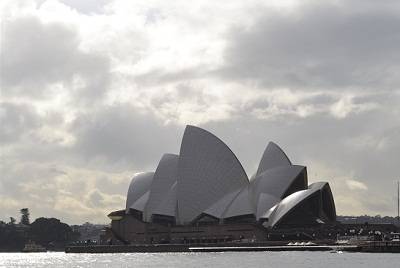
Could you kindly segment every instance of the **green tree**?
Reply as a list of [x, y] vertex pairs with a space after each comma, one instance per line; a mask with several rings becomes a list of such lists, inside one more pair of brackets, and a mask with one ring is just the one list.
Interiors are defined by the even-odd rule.
[[15, 225], [16, 220], [12, 217], [10, 217], [10, 222], [7, 224], [3, 223], [5, 222], [0, 222], [0, 252], [6, 252], [13, 251], [13, 252], [22, 250], [26, 241], [26, 238], [24, 237], [24, 233], [19, 230], [18, 231], [17, 225]]
[[29, 215], [30, 217], [29, 209], [27, 208], [23, 208], [20, 210], [21, 216], [20, 223], [25, 225], [29, 225], [30, 224]]
[[16, 220], [15, 219], [14, 217], [10, 217], [10, 220], [9, 225], [15, 225]]
[[71, 240], [73, 236], [73, 232], [70, 226], [62, 222], [58, 219], [54, 218], [45, 218], [41, 217], [32, 222], [30, 226], [30, 234], [32, 239], [36, 242], [46, 247], [53, 246], [57, 248], [62, 248]]

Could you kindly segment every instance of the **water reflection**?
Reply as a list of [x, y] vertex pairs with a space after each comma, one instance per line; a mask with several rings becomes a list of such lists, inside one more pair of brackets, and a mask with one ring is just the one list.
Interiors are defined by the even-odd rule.
[[262, 267], [266, 268], [273, 267], [286, 267], [293, 266], [302, 268], [309, 267], [319, 267], [324, 266], [324, 268], [337, 267], [350, 267], [354, 268], [361, 267], [397, 267], [400, 262], [400, 254], [380, 254], [354, 253], [332, 254], [328, 252], [226, 252], [222, 253], [137, 253], [115, 254], [76, 254], [54, 253], [0, 253], [0, 267], [113, 267], [186, 267]]

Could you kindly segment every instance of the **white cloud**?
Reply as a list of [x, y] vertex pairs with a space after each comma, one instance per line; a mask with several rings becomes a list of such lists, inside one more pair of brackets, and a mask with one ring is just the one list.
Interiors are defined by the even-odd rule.
[[348, 179], [347, 181], [346, 179], [346, 184], [349, 189], [352, 190], [368, 190], [368, 187], [362, 182], [356, 180]]
[[378, 107], [378, 104], [372, 103], [366, 103], [356, 104], [353, 100], [354, 96], [348, 95], [344, 95], [346, 96], [341, 97], [338, 101], [331, 105], [330, 111], [333, 116], [339, 119], [342, 119], [348, 116], [349, 114], [354, 113], [360, 113], [368, 111], [372, 111]]

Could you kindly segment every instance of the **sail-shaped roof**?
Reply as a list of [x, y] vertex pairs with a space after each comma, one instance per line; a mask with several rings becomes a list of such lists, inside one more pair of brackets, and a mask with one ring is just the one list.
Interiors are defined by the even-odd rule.
[[269, 142], [264, 152], [260, 162], [257, 170], [256, 175], [258, 175], [269, 169], [277, 167], [286, 166], [290, 166], [291, 164], [290, 160], [284, 152], [278, 145], [273, 142]]
[[254, 213], [254, 206], [252, 206], [249, 194], [249, 188], [248, 186], [243, 188], [227, 208], [223, 216], [223, 218], [228, 218], [237, 217], [243, 215], [255, 214]]
[[259, 175], [253, 180], [251, 185], [253, 197], [257, 199], [260, 193], [267, 193], [277, 197], [277, 198], [281, 199], [288, 195], [288, 191], [292, 185], [294, 186], [292, 190], [293, 192], [301, 190], [307, 189], [307, 178], [305, 173], [305, 166], [292, 165], [291, 166], [279, 167], [269, 169]]
[[206, 210], [205, 209], [204, 213], [212, 216], [216, 218], [221, 219], [223, 218], [223, 215], [229, 205], [235, 198], [238, 194], [239, 194], [240, 190], [239, 188], [238, 190], [228, 193]]
[[171, 187], [170, 189], [166, 189], [166, 193], [165, 197], [158, 207], [154, 209], [153, 214], [175, 217], [176, 217], [177, 209], [177, 182], [175, 182]]
[[137, 173], [132, 179], [128, 191], [126, 205], [126, 214], [131, 208], [134, 215], [141, 215], [142, 219], [147, 222], [165, 220], [164, 216], [173, 217], [172, 222], [185, 225], [198, 221], [204, 221], [205, 217], [213, 218], [215, 222], [233, 222], [243, 220], [258, 220], [273, 228], [282, 223], [290, 222], [293, 217], [306, 218], [311, 221], [317, 219], [321, 221], [334, 221], [336, 217], [335, 207], [331, 190], [328, 183], [315, 183], [308, 186], [306, 167], [292, 164], [280, 147], [271, 141], [264, 152], [256, 174], [249, 180], [241, 164], [229, 147], [218, 138], [206, 130], [193, 126], [187, 125], [183, 137], [179, 155], [171, 154], [165, 154], [161, 159], [155, 172]]
[[150, 188], [153, 178], [154, 174], [154, 172], [144, 172], [140, 173], [136, 173], [131, 180], [128, 191], [127, 195], [126, 206], [126, 211], [128, 212], [132, 205], [139, 199], [147, 192], [151, 189]]
[[269, 142], [264, 152], [256, 173], [250, 181], [250, 188], [252, 204], [255, 208], [256, 219], [262, 218], [269, 214], [269, 210], [287, 196], [297, 191], [307, 189], [307, 175], [306, 168], [303, 166], [292, 165], [288, 157], [278, 145], [272, 142]]
[[228, 146], [215, 136], [206, 130], [193, 126], [188, 125], [185, 130], [182, 141], [178, 167], [178, 190], [177, 188], [179, 222], [183, 224], [191, 222], [204, 211], [226, 195], [241, 189], [248, 185], [248, 178], [241, 164]]
[[135, 210], [143, 212], [148, 201], [149, 197], [150, 191], [148, 191], [144, 194], [132, 204], [129, 208], [131, 209], [135, 209]]
[[147, 203], [145, 209], [144, 217], [146, 221], [150, 221], [151, 217], [154, 213], [157, 208], [157, 213], [163, 215], [168, 213], [166, 212], [164, 213], [160, 207], [164, 207], [164, 203], [170, 190], [172, 186], [177, 180], [177, 172], [179, 156], [174, 154], [164, 154], [160, 161], [154, 174], [150, 189], [149, 198]]
[[[311, 184], [307, 190], [298, 191], [290, 195], [285, 198], [277, 205], [275, 209], [270, 215], [268, 223], [268, 227], [274, 227], [284, 220], [290, 213], [303, 204], [309, 200], [314, 196], [319, 195], [317, 198], [317, 206], [316, 211], [308, 211], [314, 214], [315, 217], [324, 218], [327, 214], [332, 215], [336, 215], [335, 211], [323, 211], [324, 206], [321, 200], [325, 200], [332, 204], [327, 204], [330, 209], [334, 209], [334, 204], [329, 185], [327, 182], [318, 182], [318, 183]], [[311, 215], [303, 213], [302, 217], [309, 217]], [[329, 195], [327, 199], [323, 197], [324, 194]], [[332, 218], [326, 218], [330, 221], [335, 220]], [[329, 189], [329, 191], [323, 190], [325, 189]]]

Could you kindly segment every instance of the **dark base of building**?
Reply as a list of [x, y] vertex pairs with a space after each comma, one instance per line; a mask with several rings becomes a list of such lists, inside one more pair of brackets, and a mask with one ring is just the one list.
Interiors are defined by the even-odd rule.
[[161, 245], [222, 245], [232, 243], [265, 243], [271, 241], [335, 241], [341, 238], [348, 238], [352, 236], [369, 236], [371, 241], [376, 240], [380, 241], [385, 240], [385, 234], [391, 233], [400, 231], [397, 226], [385, 224], [341, 224], [337, 221], [330, 224], [290, 224], [282, 225], [278, 228], [265, 228], [261, 222], [254, 221], [240, 222], [200, 222], [190, 225], [176, 225], [172, 223], [165, 222], [151, 223], [144, 222], [134, 215], [123, 213], [121, 217], [117, 220], [112, 220], [111, 227], [107, 229], [100, 242], [105, 245], [150, 245], [154, 244]]
[[146, 244], [187, 244], [191, 245], [202, 244], [248, 243], [271, 241], [306, 241], [322, 239], [336, 239], [336, 234], [335, 229], [338, 230], [335, 223], [331, 225], [325, 224], [303, 225], [290, 225], [277, 229], [272, 229], [264, 227], [262, 223], [257, 221], [237, 222], [200, 222], [190, 225], [178, 225], [167, 223], [150, 223], [144, 222], [134, 215], [129, 214], [125, 214], [117, 220], [112, 220], [110, 228], [107, 228], [105, 236], [101, 239], [103, 244], [113, 245]]

